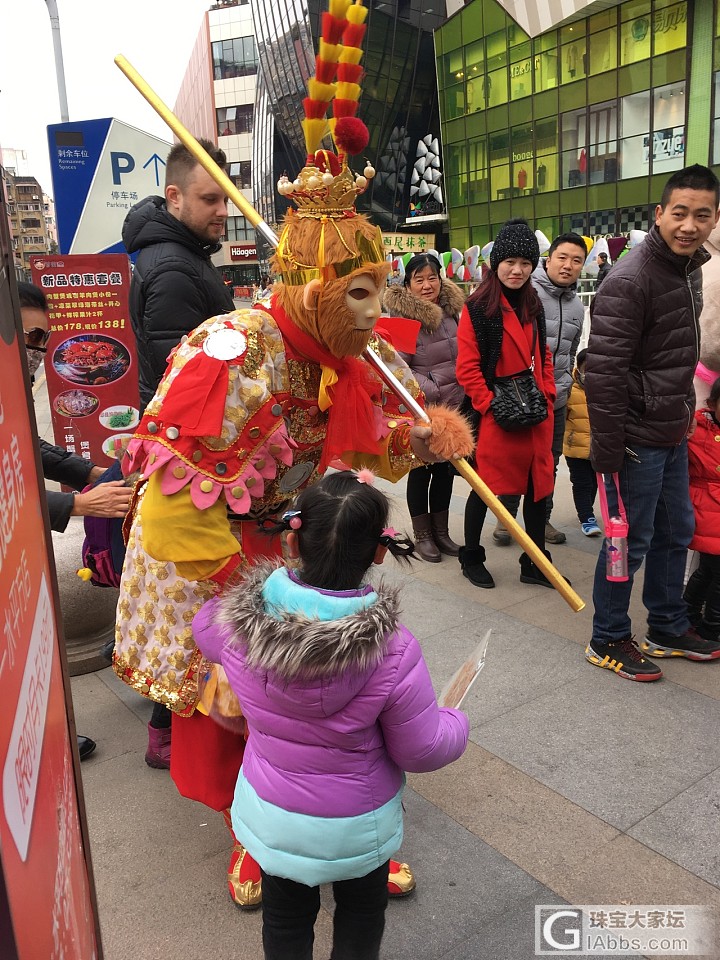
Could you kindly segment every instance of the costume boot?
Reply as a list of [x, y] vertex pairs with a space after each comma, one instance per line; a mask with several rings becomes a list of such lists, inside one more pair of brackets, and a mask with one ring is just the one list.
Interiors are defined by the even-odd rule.
[[459, 550], [459, 559], [464, 577], [470, 580], [470, 582], [479, 587], [489, 589], [495, 587], [494, 579], [486, 568], [484, 563], [486, 556], [484, 548], [480, 547], [473, 549], [469, 549], [462, 546]]
[[422, 559], [429, 562], [441, 562], [441, 554], [437, 547], [433, 538], [433, 534], [430, 514], [426, 514], [411, 518], [413, 527], [415, 544], [417, 552]]
[[229, 810], [223, 810], [223, 817], [233, 839], [233, 848], [227, 874], [228, 890], [233, 901], [239, 908], [249, 910], [255, 909], [261, 906], [262, 898], [262, 891], [260, 867], [234, 835], [231, 818]]
[[[553, 585], [526, 553], [523, 553], [519, 559], [521, 569], [520, 576], [520, 581], [524, 583], [543, 586], [554, 589]], [[542, 550], [546, 557], [552, 562], [551, 554], [548, 551]], [[572, 582], [566, 577], [564, 577], [569, 586]]]
[[441, 554], [456, 557], [458, 556], [460, 547], [450, 538], [448, 529], [449, 519], [449, 510], [430, 514], [431, 524], [433, 539]]
[[152, 768], [161, 769], [170, 769], [171, 745], [171, 727], [163, 728], [156, 728], [148, 724], [149, 741], [145, 756], [145, 763]]
[[391, 898], [400, 898], [408, 895], [415, 889], [416, 883], [414, 876], [408, 864], [399, 862], [391, 859], [390, 861], [388, 881], [388, 893]]

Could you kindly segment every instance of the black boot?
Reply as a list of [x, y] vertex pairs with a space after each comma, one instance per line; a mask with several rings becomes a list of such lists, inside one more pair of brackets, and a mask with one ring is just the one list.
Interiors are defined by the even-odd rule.
[[457, 557], [460, 549], [459, 545], [452, 540], [449, 534], [448, 526], [449, 522], [449, 510], [430, 514], [433, 539], [441, 554]]
[[[553, 585], [526, 553], [523, 553], [519, 559], [521, 569], [520, 580], [523, 583], [538, 585], [554, 589]], [[553, 559], [547, 550], [543, 550], [544, 554], [551, 563]], [[569, 586], [571, 583], [567, 577], [564, 577]]]
[[441, 562], [441, 554], [436, 545], [433, 535], [430, 514], [425, 514], [411, 518], [413, 528], [415, 544], [417, 552], [422, 559], [429, 562]]
[[684, 594], [684, 599], [688, 608], [688, 617], [693, 626], [697, 626], [703, 619], [703, 609], [705, 602], [707, 592], [710, 582], [706, 572], [701, 568], [697, 568], [690, 577], [687, 583]]
[[459, 561], [462, 568], [463, 576], [470, 580], [471, 583], [481, 588], [490, 589], [495, 587], [495, 583], [491, 575], [484, 565], [486, 557], [485, 551], [483, 547], [479, 547], [475, 549], [469, 549], [465, 547], [459, 547]]

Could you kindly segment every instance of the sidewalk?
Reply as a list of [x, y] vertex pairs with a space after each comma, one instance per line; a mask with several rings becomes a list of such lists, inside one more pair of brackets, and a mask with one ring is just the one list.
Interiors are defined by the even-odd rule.
[[[382, 574], [403, 584], [404, 620], [420, 639], [438, 691], [488, 627], [493, 627], [486, 668], [465, 705], [471, 721], [471, 742], [462, 761], [438, 773], [408, 777], [403, 857], [412, 864], [419, 886], [412, 898], [389, 905], [382, 957], [403, 960], [530, 960], [534, 955], [534, 908], [536, 904], [707, 904], [720, 916], [720, 746], [719, 736], [720, 663], [663, 662], [666, 678], [655, 684], [633, 684], [590, 666], [582, 656], [591, 625], [591, 586], [598, 541], [584, 538], [574, 517], [567, 472], [561, 462], [553, 523], [567, 534], [567, 544], [553, 548], [553, 559], [588, 605], [576, 615], [553, 590], [519, 584], [518, 548], [492, 545], [490, 517], [484, 535], [496, 590], [479, 590], [462, 578], [457, 561], [445, 558], [441, 564], [415, 563], [409, 575], [388, 559]], [[105, 670], [72, 679], [78, 729], [98, 741], [97, 751], [82, 767], [106, 960], [204, 960], [261, 960], [260, 914], [237, 911], [224, 890], [230, 839], [219, 815], [178, 795], [167, 773], [149, 769], [143, 762], [151, 706]], [[324, 891], [314, 956], [326, 960], [330, 953], [331, 897]], [[458, 477], [451, 509], [451, 534], [462, 541], [462, 513], [468, 486]], [[409, 530], [403, 484], [383, 484], [394, 500], [394, 526]], [[639, 634], [643, 629], [640, 577], [635, 590], [634, 625]], [[51, 436], [39, 392], [35, 399], [41, 436]]]

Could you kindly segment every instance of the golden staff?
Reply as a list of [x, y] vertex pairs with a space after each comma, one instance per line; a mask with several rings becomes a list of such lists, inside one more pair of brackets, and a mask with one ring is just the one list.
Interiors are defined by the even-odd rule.
[[[114, 62], [147, 101], [169, 126], [172, 131], [254, 227], [275, 249], [278, 245], [279, 238], [220, 167], [216, 164], [198, 142], [123, 56], [117, 55]], [[585, 603], [526, 533], [464, 458], [457, 458], [452, 461], [458, 471], [548, 579], [573, 610], [578, 612], [585, 607]], [[428, 415], [404, 387], [398, 381], [376, 353], [368, 348], [363, 352], [363, 356], [385, 383], [422, 422], [429, 423]]]

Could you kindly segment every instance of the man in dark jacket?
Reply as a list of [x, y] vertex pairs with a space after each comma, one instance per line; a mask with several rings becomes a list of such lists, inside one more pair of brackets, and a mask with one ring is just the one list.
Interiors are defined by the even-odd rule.
[[687, 435], [693, 424], [694, 401], [693, 376], [699, 357], [699, 316], [702, 306], [701, 265], [710, 257], [702, 246], [719, 218], [720, 183], [709, 169], [696, 164], [672, 175], [655, 212], [655, 224], [644, 241], [615, 265], [594, 300], [585, 382], [591, 430], [591, 460], [596, 470], [604, 474], [611, 516], [619, 515], [613, 474], [618, 474], [620, 492], [628, 518], [628, 580], [614, 583], [606, 578], [606, 543], [602, 548], [595, 573], [593, 634], [585, 653], [587, 660], [630, 680], [659, 680], [662, 670], [644, 658], [632, 638], [629, 607], [634, 575], [645, 558], [643, 601], [648, 611], [648, 629], [641, 651], [653, 657], [681, 656], [693, 660], [720, 659], [720, 644], [704, 640], [691, 628], [682, 592], [687, 550], [695, 521], [689, 496]]
[[[166, 367], [168, 355], [184, 336], [207, 318], [235, 310], [231, 292], [212, 263], [211, 256], [219, 250], [227, 219], [227, 196], [183, 144], [176, 144], [167, 156], [165, 197], [153, 196], [146, 198], [131, 208], [123, 226], [122, 237], [128, 253], [138, 252], [130, 292], [130, 315], [137, 342], [140, 396], [143, 409], [153, 396]], [[225, 165], [225, 155], [208, 141], [200, 140], [200, 144], [221, 167]]]
[[597, 275], [596, 290], [597, 290], [611, 269], [611, 265], [608, 260], [608, 254], [601, 252], [597, 254], [597, 259], [599, 266]]

